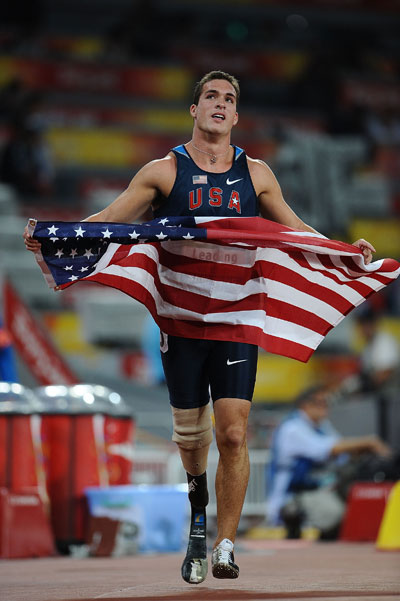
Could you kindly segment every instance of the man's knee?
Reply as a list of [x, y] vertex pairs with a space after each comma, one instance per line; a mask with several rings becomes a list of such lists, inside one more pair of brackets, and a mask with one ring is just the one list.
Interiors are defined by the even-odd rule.
[[229, 449], [241, 449], [246, 442], [247, 434], [246, 428], [240, 424], [231, 425], [223, 429], [217, 430], [216, 437], [217, 444], [219, 448], [223, 447]]
[[182, 409], [172, 407], [173, 421], [173, 433], [172, 440], [177, 443], [179, 447], [185, 450], [194, 450], [209, 446], [211, 444], [213, 437], [210, 404], [198, 408]]

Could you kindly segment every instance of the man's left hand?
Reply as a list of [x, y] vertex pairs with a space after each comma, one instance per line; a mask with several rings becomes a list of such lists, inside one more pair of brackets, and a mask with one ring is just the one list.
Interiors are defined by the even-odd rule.
[[363, 239], [360, 239], [353, 243], [353, 245], [358, 247], [362, 251], [364, 258], [365, 264], [369, 264], [371, 262], [373, 253], [376, 252], [375, 248], [367, 241]]

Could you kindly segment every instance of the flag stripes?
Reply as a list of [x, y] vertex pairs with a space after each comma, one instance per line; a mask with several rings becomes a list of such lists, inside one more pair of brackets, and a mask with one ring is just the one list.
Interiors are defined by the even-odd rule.
[[37, 258], [47, 279], [54, 278], [53, 286], [64, 288], [77, 281], [92, 281], [116, 288], [145, 304], [162, 330], [167, 334], [196, 338], [240, 341], [258, 345], [270, 352], [307, 361], [327, 333], [354, 308], [399, 276], [400, 264], [391, 259], [383, 259], [365, 267], [361, 251], [354, 246], [310, 233], [297, 231], [261, 218], [185, 218], [170, 218], [138, 225], [92, 223], [38, 222], [33, 235], [42, 242], [42, 254]]

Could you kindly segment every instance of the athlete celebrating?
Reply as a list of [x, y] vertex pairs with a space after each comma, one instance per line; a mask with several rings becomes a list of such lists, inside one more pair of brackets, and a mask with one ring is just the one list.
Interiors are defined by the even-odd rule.
[[[258, 348], [252, 344], [183, 338], [161, 333], [161, 350], [166, 381], [168, 386], [173, 418], [173, 440], [177, 443], [183, 465], [187, 475], [192, 513], [187, 553], [182, 565], [182, 577], [187, 583], [196, 584], [203, 582], [207, 574], [206, 513], [208, 498], [206, 470], [209, 447], [213, 438], [210, 403], [210, 392], [213, 404], [216, 442], [220, 453], [215, 485], [217, 502], [217, 534], [211, 558], [213, 576], [217, 578], [237, 578], [240, 570], [234, 560], [233, 547], [249, 478], [249, 462], [246, 438], [247, 425], [256, 374]], [[283, 199], [280, 187], [271, 170], [263, 161], [247, 157], [243, 150], [231, 144], [231, 132], [238, 120], [239, 83], [233, 76], [221, 71], [207, 73], [196, 85], [190, 112], [193, 119], [193, 133], [190, 141], [173, 149], [166, 157], [148, 163], [138, 171], [125, 191], [103, 210], [89, 217], [85, 221], [135, 223], [150, 207], [155, 217], [180, 216], [261, 216], [299, 230], [316, 232], [298, 217]], [[355, 243], [363, 252], [366, 263], [370, 262], [374, 248], [363, 239]], [[36, 250], [39, 244], [24, 231], [26, 248]]]

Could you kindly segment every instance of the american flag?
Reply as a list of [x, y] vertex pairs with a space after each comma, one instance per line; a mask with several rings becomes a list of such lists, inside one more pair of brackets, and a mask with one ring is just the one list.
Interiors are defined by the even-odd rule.
[[192, 183], [195, 184], [207, 184], [207, 175], [194, 175], [192, 178]]
[[214, 217], [169, 217], [140, 224], [85, 222], [36, 222], [30, 219], [33, 236], [41, 242], [41, 251], [36, 257], [50, 288], [62, 289], [78, 281], [92, 281], [119, 289], [145, 305], [161, 329], [168, 334], [194, 338], [246, 342], [257, 345], [272, 353], [307, 361], [329, 331], [353, 309], [399, 276], [400, 264], [392, 259], [382, 259], [365, 266], [361, 250], [352, 245], [307, 232], [300, 231], [257, 217], [218, 218]]

